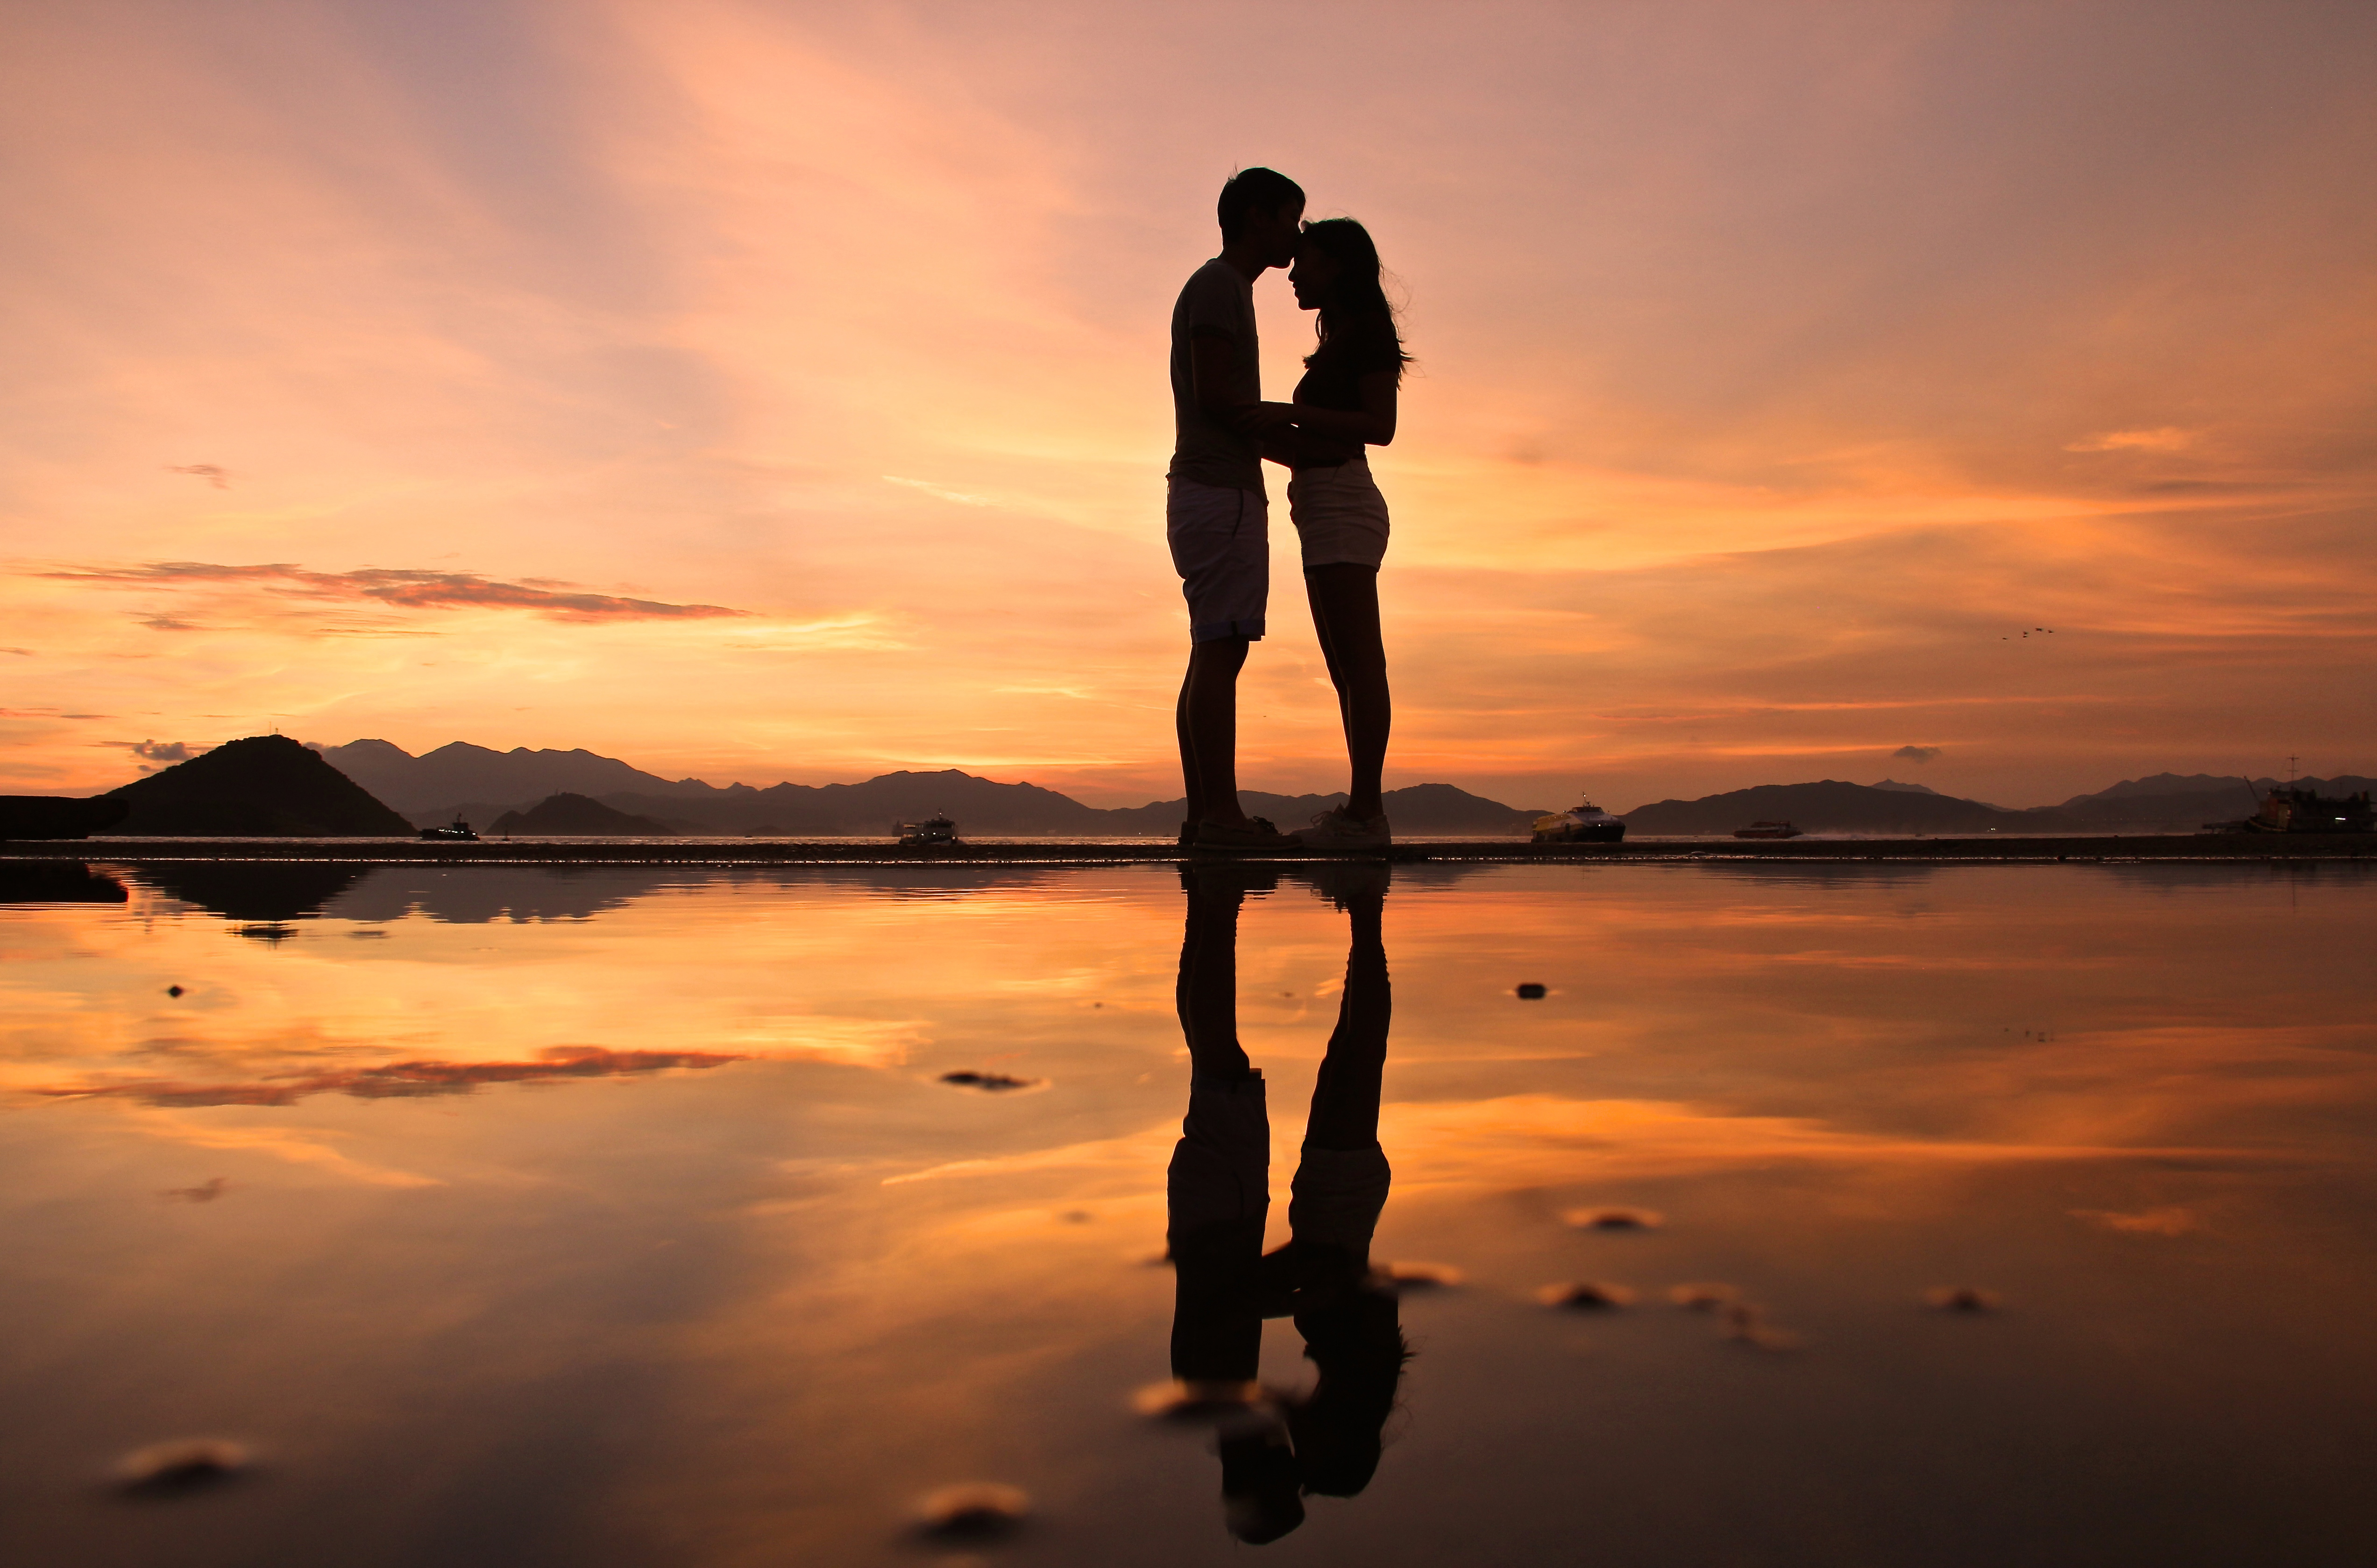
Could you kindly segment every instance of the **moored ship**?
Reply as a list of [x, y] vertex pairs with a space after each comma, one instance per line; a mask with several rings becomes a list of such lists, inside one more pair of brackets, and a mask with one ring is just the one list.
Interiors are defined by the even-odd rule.
[[2208, 831], [2267, 832], [2278, 833], [2338, 832], [2364, 833], [2377, 832], [2377, 810], [2368, 791], [2342, 797], [2325, 797], [2311, 789], [2291, 785], [2273, 787], [2262, 799], [2256, 814], [2238, 821], [2204, 824]]
[[955, 844], [959, 843], [956, 823], [944, 815], [937, 815], [917, 822], [894, 824], [899, 844], [907, 847], [921, 847]]
[[1802, 832], [1788, 820], [1761, 820], [1744, 828], [1735, 830], [1732, 836], [1740, 839], [1765, 840], [1780, 840], [1802, 836]]
[[1537, 818], [1533, 826], [1533, 842], [1539, 844], [1583, 843], [1614, 843], [1622, 841], [1626, 831], [1626, 822], [1586, 800], [1570, 810]]
[[423, 840], [458, 842], [478, 842], [479, 836], [459, 814], [450, 824], [431, 827], [421, 830], [418, 836]]

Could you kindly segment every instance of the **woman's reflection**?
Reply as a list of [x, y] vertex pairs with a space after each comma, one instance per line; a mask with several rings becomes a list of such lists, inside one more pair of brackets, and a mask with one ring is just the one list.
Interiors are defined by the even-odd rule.
[[[1233, 1536], [1256, 1545], [1281, 1538], [1302, 1523], [1304, 1493], [1352, 1497], [1369, 1483], [1408, 1350], [1400, 1330], [1396, 1297], [1370, 1278], [1369, 1248], [1392, 1176], [1376, 1134], [1392, 1002], [1380, 921], [1389, 872], [1385, 864], [1344, 864], [1296, 871], [1349, 916], [1350, 941], [1344, 989], [1311, 1105], [1290, 1204], [1291, 1239], [1267, 1256], [1261, 1251], [1268, 1204], [1269, 1130], [1264, 1080], [1239, 1046], [1236, 1027], [1236, 917], [1248, 893], [1275, 887], [1278, 870], [1219, 863], [1184, 868], [1187, 913], [1177, 992], [1178, 1012], [1193, 1062], [1188, 1109], [1168, 1171], [1169, 1245], [1177, 1284], [1170, 1354], [1174, 1376], [1201, 1399], [1234, 1409], [1219, 1429], [1225, 1519]], [[1257, 1394], [1262, 1319], [1290, 1315], [1320, 1375], [1314, 1388], [1301, 1396]]]

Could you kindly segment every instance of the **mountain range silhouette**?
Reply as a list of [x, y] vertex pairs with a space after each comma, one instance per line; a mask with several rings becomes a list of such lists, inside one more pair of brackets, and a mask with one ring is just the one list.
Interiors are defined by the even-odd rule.
[[[457, 741], [417, 757], [378, 738], [324, 748], [274, 736], [237, 739], [89, 801], [9, 796], [0, 813], [0, 837], [65, 837], [95, 831], [142, 836], [403, 836], [461, 815], [492, 833], [579, 835], [718, 834], [841, 837], [886, 835], [894, 823], [946, 812], [971, 834], [1080, 837], [1173, 836], [1185, 805], [1177, 800], [1105, 810], [1029, 783], [1003, 783], [952, 770], [891, 772], [856, 784], [714, 786], [698, 779], [670, 781], [589, 750], [495, 750]], [[2166, 772], [2117, 784], [2053, 807], [2009, 809], [1888, 779], [1868, 785], [1832, 780], [1769, 785], [1643, 805], [1622, 816], [1636, 835], [1722, 834], [1757, 820], [1789, 820], [1805, 831], [1943, 834], [2192, 831], [2206, 821], [2245, 817], [2277, 780]], [[1387, 792], [1386, 805], [1399, 835], [1524, 835], [1542, 810], [1512, 807], [1435, 782]], [[1344, 800], [1343, 794], [1290, 796], [1242, 791], [1246, 808], [1291, 828]], [[2371, 779], [2351, 775], [2293, 781], [2331, 796], [2372, 788]], [[65, 820], [86, 806], [95, 812], [89, 826]], [[99, 825], [119, 807], [127, 813], [120, 824]]]
[[[579, 796], [613, 811], [652, 820], [662, 832], [831, 836], [883, 834], [893, 823], [946, 812], [969, 832], [1086, 837], [1175, 835], [1185, 806], [1178, 800], [1116, 809], [1098, 808], [1027, 782], [1001, 783], [955, 770], [890, 772], [857, 784], [714, 786], [695, 779], [667, 780], [584, 749], [498, 751], [457, 741], [416, 757], [382, 739], [320, 748], [323, 758], [421, 827], [443, 822], [459, 814], [493, 832], [634, 832], [624, 828], [536, 828], [497, 825], [507, 812], [525, 815], [556, 795]], [[1513, 808], [1440, 783], [1387, 792], [1387, 810], [1400, 832], [1524, 834], [1543, 809]], [[1291, 796], [1243, 791], [1245, 808], [1291, 828], [1343, 801], [1343, 794]]]

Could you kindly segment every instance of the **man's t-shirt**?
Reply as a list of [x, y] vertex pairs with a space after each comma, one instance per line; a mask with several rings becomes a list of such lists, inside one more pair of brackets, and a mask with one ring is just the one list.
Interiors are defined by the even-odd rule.
[[1229, 401], [1248, 405], [1260, 400], [1259, 346], [1250, 281], [1218, 257], [1199, 269], [1183, 287], [1172, 317], [1170, 375], [1176, 415], [1176, 447], [1167, 476], [1265, 494], [1260, 442], [1214, 421], [1198, 405], [1194, 382], [1191, 342], [1196, 335], [1215, 335], [1228, 340], [1236, 350]]

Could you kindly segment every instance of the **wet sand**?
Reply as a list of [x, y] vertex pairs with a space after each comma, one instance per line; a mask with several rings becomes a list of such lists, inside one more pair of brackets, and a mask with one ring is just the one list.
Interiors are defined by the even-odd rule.
[[[85, 1568], [880, 1568], [1244, 1564], [1213, 1410], [1177, 1409], [1169, 1173], [1195, 1083], [1181, 1002], [1235, 999], [1231, 1033], [1269, 1084], [1267, 1250], [1296, 1234], [1304, 1137], [1356, 987], [1387, 1036], [1376, 1134], [1392, 1176], [1371, 1246], [1408, 1359], [1384, 1398], [1327, 1414], [1308, 1316], [1263, 1320], [1250, 1418], [1279, 1416], [1298, 1466], [1376, 1440], [1376, 1470], [1314, 1493], [1269, 1562], [1423, 1568], [1449, 1562], [1898, 1568], [2214, 1568], [2377, 1561], [2366, 1493], [2377, 1292], [2377, 1052], [2365, 981], [2377, 866], [2129, 861], [2041, 866], [1727, 856], [1704, 864], [1227, 868], [1184, 881], [1170, 866], [714, 866], [0, 865], [0, 1559]], [[1235, 928], [1190, 921], [1243, 891]]]

